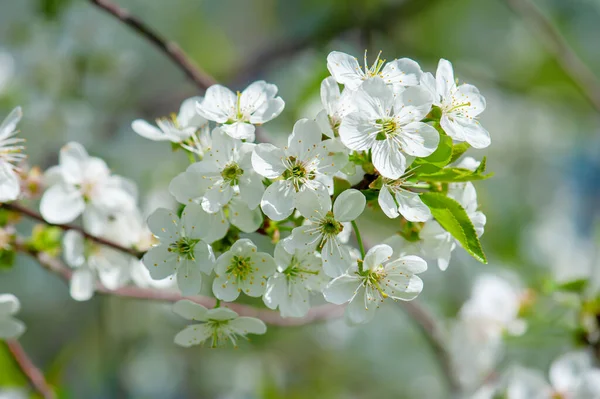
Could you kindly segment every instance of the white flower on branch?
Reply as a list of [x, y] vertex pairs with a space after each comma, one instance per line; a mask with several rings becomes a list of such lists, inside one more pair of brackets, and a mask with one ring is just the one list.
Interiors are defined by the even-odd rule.
[[0, 202], [5, 202], [14, 200], [18, 198], [20, 193], [20, 182], [16, 165], [27, 156], [21, 153], [25, 147], [21, 144], [26, 140], [14, 137], [18, 132], [15, 128], [22, 117], [22, 109], [18, 106], [6, 117], [0, 125]]
[[278, 89], [276, 85], [267, 83], [263, 81], [258, 81], [253, 83], [242, 92], [237, 92], [237, 95], [227, 88], [220, 85], [213, 85], [207, 89], [204, 100], [197, 102], [197, 110], [201, 116], [211, 121], [219, 123], [224, 132], [236, 139], [242, 139], [250, 141], [255, 141], [255, 126], [265, 123], [275, 118], [283, 111], [285, 104], [281, 97], [276, 97]]
[[382, 79], [388, 85], [392, 86], [395, 91], [400, 91], [406, 86], [418, 86], [422, 71], [417, 62], [408, 58], [396, 59], [386, 64], [385, 60], [380, 59], [380, 52], [370, 68], [367, 63], [367, 53], [365, 50], [364, 59], [364, 71], [360, 66], [357, 58], [343, 52], [333, 51], [327, 56], [327, 66], [330, 73], [337, 82], [344, 85], [351, 90], [356, 90], [365, 82], [377, 77]]
[[481, 126], [477, 118], [486, 108], [485, 98], [481, 95], [476, 87], [468, 84], [456, 85], [452, 64], [443, 58], [439, 61], [435, 79], [431, 73], [424, 73], [421, 77], [421, 86], [429, 91], [433, 96], [433, 104], [439, 107], [442, 112], [440, 123], [444, 131], [456, 141], [465, 141], [475, 148], [479, 149], [487, 147], [491, 142], [489, 132]]
[[240, 317], [235, 311], [221, 307], [212, 309], [208, 309], [203, 306], [188, 300], [183, 300], [176, 302], [173, 308], [174, 312], [188, 320], [200, 323], [190, 325], [176, 335], [174, 341], [177, 344], [184, 347], [201, 344], [205, 341], [210, 340], [210, 344], [213, 348], [223, 346], [229, 341], [236, 347], [239, 338], [246, 338], [246, 334], [264, 334], [267, 329], [263, 321], [255, 318], [247, 317]]
[[431, 219], [431, 211], [422, 201], [419, 194], [410, 190], [411, 184], [402, 178], [395, 180], [383, 178], [383, 183], [378, 196], [378, 202], [383, 212], [390, 218], [396, 218], [401, 215], [407, 220], [413, 222], [424, 222]]
[[160, 240], [160, 244], [150, 249], [144, 256], [142, 260], [154, 279], [163, 279], [176, 273], [178, 286], [184, 296], [199, 294], [201, 287], [203, 273], [208, 274], [212, 271], [214, 263], [214, 254], [209, 244], [205, 241], [210, 234], [211, 226], [210, 215], [204, 211], [199, 204], [190, 204], [184, 210], [180, 219], [174, 212], [160, 207], [148, 217], [148, 225], [153, 234]]
[[251, 209], [257, 209], [264, 191], [262, 179], [252, 168], [251, 157], [255, 144], [249, 143], [244, 143], [225, 134], [221, 128], [215, 128], [212, 133], [213, 147], [206, 155], [204, 160], [190, 165], [187, 170], [174, 178], [170, 185], [169, 190], [178, 201], [184, 204], [194, 201], [201, 202], [204, 209], [211, 214], [217, 212], [228, 203], [237, 192], [240, 198]]
[[593, 359], [589, 353], [584, 351], [567, 352], [558, 358], [551, 364], [549, 372], [549, 384], [540, 371], [518, 367], [513, 369], [509, 376], [507, 384], [506, 395], [507, 399], [532, 399], [553, 398], [588, 399], [600, 397], [600, 369], [595, 367]]
[[265, 304], [272, 309], [279, 307], [282, 317], [301, 317], [307, 314], [310, 308], [310, 292], [320, 292], [329, 279], [323, 273], [321, 260], [313, 250], [296, 250], [292, 255], [283, 248], [281, 240], [275, 247], [274, 258], [278, 271], [268, 279], [266, 291], [263, 298]]
[[341, 275], [330, 282], [323, 292], [327, 301], [339, 305], [349, 302], [345, 313], [348, 320], [352, 323], [368, 323], [374, 316], [376, 311], [386, 299], [409, 301], [416, 298], [423, 288], [423, 281], [416, 275], [427, 270], [427, 263], [422, 259], [416, 256], [405, 256], [392, 260], [393, 249], [386, 244], [379, 244], [370, 249], [363, 260], [363, 271], [353, 268], [349, 270], [348, 274]]
[[353, 221], [361, 215], [366, 205], [366, 198], [359, 190], [349, 189], [339, 195], [332, 206], [331, 198], [327, 195], [320, 194], [307, 190], [299, 193], [297, 202], [298, 212], [307, 219], [307, 224], [293, 229], [292, 234], [283, 241], [285, 249], [292, 254], [297, 250], [321, 250], [324, 272], [331, 277], [336, 277], [346, 272], [353, 261], [345, 245], [343, 245], [340, 236], [347, 227], [343, 223]]
[[252, 156], [252, 164], [257, 173], [270, 179], [282, 178], [275, 181], [265, 190], [261, 203], [261, 207], [264, 213], [270, 218], [277, 221], [285, 219], [291, 215], [298, 204], [298, 196], [306, 190], [332, 192], [333, 188], [333, 175], [341, 169], [348, 161], [346, 150], [335, 140], [326, 140], [321, 143], [321, 130], [316, 122], [306, 119], [300, 119], [294, 126], [292, 134], [288, 137], [288, 146], [282, 149], [271, 144], [264, 143], [257, 145]]
[[41, 213], [45, 220], [51, 223], [70, 223], [83, 213], [84, 228], [96, 236], [102, 234], [108, 219], [116, 213], [132, 211], [136, 206], [137, 189], [133, 183], [119, 176], [111, 175], [109, 168], [104, 161], [99, 158], [89, 156], [84, 147], [77, 143], [71, 141], [60, 150], [59, 165], [46, 170], [46, 181], [49, 186], [41, 199], [40, 208]]
[[23, 322], [14, 318], [13, 315], [19, 311], [20, 305], [18, 298], [11, 294], [0, 294], [0, 339], [13, 339], [17, 338], [25, 332], [26, 328]]
[[258, 252], [256, 246], [248, 239], [240, 239], [234, 243], [232, 247], [226, 252], [219, 256], [215, 265], [215, 272], [216, 276], [213, 282], [213, 292], [216, 297], [222, 300], [230, 302], [238, 298], [240, 292], [244, 292], [247, 296], [257, 297], [262, 296], [265, 292], [267, 279], [276, 271], [276, 265], [272, 256], [266, 253]]
[[92, 298], [98, 278], [103, 286], [111, 290], [115, 290], [127, 284], [130, 280], [130, 275], [133, 257], [117, 250], [85, 239], [82, 234], [74, 230], [66, 231], [63, 240], [63, 251], [66, 264], [74, 269], [70, 284], [70, 296], [77, 301], [86, 301]]
[[147, 139], [155, 141], [167, 141], [180, 144], [187, 150], [203, 155], [205, 149], [210, 145], [210, 141], [206, 137], [208, 134], [208, 121], [197, 113], [196, 107], [196, 103], [202, 101], [203, 97], [192, 97], [184, 101], [181, 106], [178, 114], [172, 114], [170, 118], [162, 118], [156, 119], [157, 128], [144, 120], [138, 119], [132, 122], [131, 126], [134, 131], [141, 136]]
[[397, 96], [393, 92], [379, 77], [369, 80], [362, 85], [353, 98], [357, 110], [344, 117], [339, 129], [340, 138], [345, 145], [352, 150], [359, 151], [372, 151], [373, 164], [382, 176], [391, 179], [397, 179], [401, 177], [414, 157], [426, 157], [432, 154], [438, 146], [440, 138], [436, 129], [428, 124], [421, 122], [430, 111], [432, 102], [431, 95], [426, 90], [419, 87], [410, 87]]

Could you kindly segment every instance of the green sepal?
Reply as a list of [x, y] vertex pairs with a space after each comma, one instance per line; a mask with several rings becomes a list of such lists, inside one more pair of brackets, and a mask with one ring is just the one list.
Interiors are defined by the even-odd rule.
[[458, 241], [469, 254], [482, 263], [487, 264], [487, 260], [482, 248], [474, 227], [464, 208], [458, 202], [451, 198], [439, 193], [428, 192], [420, 194], [421, 199], [430, 209], [435, 220]]

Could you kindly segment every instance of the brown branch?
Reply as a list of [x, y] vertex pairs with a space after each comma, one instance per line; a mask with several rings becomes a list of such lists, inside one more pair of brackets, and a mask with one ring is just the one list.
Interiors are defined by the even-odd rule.
[[112, 241], [89, 234], [82, 228], [78, 226], [70, 224], [55, 224], [47, 222], [40, 214], [15, 202], [10, 203], [4, 203], [0, 205], [0, 207], [9, 210], [22, 214], [30, 218], [46, 224], [50, 226], [58, 227], [64, 231], [73, 230], [78, 232], [86, 238], [99, 244], [107, 246], [119, 251], [127, 253], [137, 258], [141, 258], [144, 253], [131, 248], [124, 247]]
[[56, 397], [52, 389], [46, 381], [43, 374], [35, 365], [29, 357], [21, 345], [17, 340], [7, 340], [6, 344], [16, 363], [27, 378], [31, 386], [45, 399], [53, 399]]
[[458, 393], [461, 389], [461, 385], [455, 372], [450, 354], [447, 350], [443, 332], [439, 328], [433, 316], [423, 307], [413, 301], [411, 302], [402, 302], [401, 304], [404, 310], [415, 323], [422, 332], [429, 344], [439, 362], [443, 374], [452, 393]]
[[134, 16], [130, 14], [128, 10], [122, 8], [108, 0], [89, 0], [98, 7], [122, 22], [145, 38], [166, 55], [193, 81], [198, 88], [205, 90], [217, 82], [214, 78], [194, 64], [176, 43], [168, 41], [161, 37], [142, 21]]
[[600, 112], [600, 82], [597, 77], [581, 59], [575, 52], [561, 34], [550, 19], [544, 14], [542, 10], [529, 0], [505, 0], [506, 4], [518, 15], [521, 17], [527, 26], [534, 30], [545, 47], [551, 53], [567, 75], [572, 79], [580, 91], [595, 109]]

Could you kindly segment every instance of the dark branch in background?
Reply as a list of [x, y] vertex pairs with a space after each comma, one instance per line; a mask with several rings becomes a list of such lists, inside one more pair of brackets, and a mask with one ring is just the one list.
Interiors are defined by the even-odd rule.
[[415, 16], [441, 0], [406, 0], [379, 7], [377, 11], [372, 12], [366, 11], [361, 7], [362, 3], [358, 3], [356, 7], [344, 4], [342, 8], [334, 8], [328, 17], [321, 22], [318, 28], [303, 36], [287, 38], [272, 44], [261, 50], [256, 51], [247, 57], [249, 60], [237, 68], [232, 75], [234, 84], [240, 85], [257, 78], [276, 62], [290, 57], [310, 47], [320, 47], [335, 39], [344, 33], [355, 30], [371, 33], [381, 31], [385, 31], [391, 26]]
[[45, 399], [53, 399], [56, 397], [53, 391], [47, 383], [43, 374], [35, 365], [31, 360], [21, 345], [17, 340], [7, 340], [6, 343], [7, 347], [11, 353], [13, 358], [21, 370], [28, 380], [31, 386]]
[[117, 5], [107, 0], [90, 0], [93, 4], [119, 20], [142, 36], [157, 47], [161, 51], [169, 57], [195, 84], [200, 89], [204, 91], [209, 87], [217, 82], [215, 79], [193, 63], [177, 44], [166, 40], [156, 33], [142, 21], [130, 14], [128, 10], [121, 8]]
[[519, 16], [523, 19], [527, 27], [533, 30], [547, 50], [551, 53], [567, 75], [572, 79], [581, 92], [598, 112], [600, 112], [600, 82], [597, 77], [579, 57], [564, 38], [549, 18], [531, 0], [504, 0], [509, 7]]
[[58, 227], [64, 231], [73, 230], [78, 232], [84, 236], [85, 238], [95, 242], [112, 248], [119, 251], [127, 253], [137, 258], [141, 258], [144, 253], [131, 248], [124, 247], [112, 241], [89, 234], [82, 228], [78, 226], [69, 224], [53, 224], [46, 221], [44, 219], [39, 213], [13, 202], [14, 203], [4, 203], [0, 205], [0, 208], [2, 208], [16, 212], [50, 226]]

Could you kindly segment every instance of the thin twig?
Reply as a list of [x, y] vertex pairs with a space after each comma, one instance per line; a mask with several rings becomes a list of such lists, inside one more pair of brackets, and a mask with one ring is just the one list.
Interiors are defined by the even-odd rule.
[[135, 257], [140, 258], [142, 257], [144, 253], [131, 248], [124, 247], [112, 241], [89, 234], [82, 228], [78, 226], [70, 224], [55, 224], [45, 221], [43, 217], [38, 213], [15, 202], [10, 203], [4, 203], [0, 205], [1, 208], [7, 209], [24, 215], [32, 219], [39, 221], [48, 225], [60, 228], [64, 231], [73, 230], [78, 232], [91, 241], [110, 247], [119, 251], [127, 253]]
[[144, 37], [156, 47], [170, 58], [201, 90], [205, 90], [217, 82], [214, 78], [193, 63], [177, 44], [166, 40], [159, 35], [142, 21], [136, 17], [130, 14], [128, 10], [122, 8], [108, 0], [90, 0], [90, 2], [119, 20]]
[[529, 0], [504, 0], [511, 9], [524, 20], [526, 26], [530, 27], [539, 38], [548, 51], [554, 56], [556, 60], [565, 72], [574, 82], [581, 92], [588, 100], [595, 109], [600, 112], [600, 82], [596, 76], [574, 51], [550, 19], [544, 14], [542, 10]]
[[402, 307], [422, 332], [432, 348], [442, 370], [442, 372], [452, 393], [456, 393], [460, 392], [461, 387], [453, 366], [451, 357], [446, 348], [447, 346], [442, 332], [439, 328], [435, 319], [425, 308], [414, 301], [406, 302], [399, 303]]
[[16, 340], [7, 340], [6, 344], [15, 361], [23, 373], [27, 378], [32, 387], [45, 399], [53, 399], [56, 397], [53, 391], [47, 382], [43, 374], [35, 365], [29, 357], [20, 343]]

